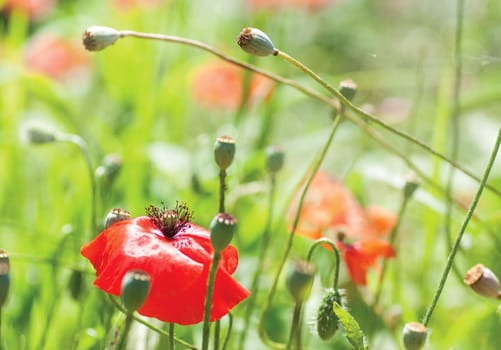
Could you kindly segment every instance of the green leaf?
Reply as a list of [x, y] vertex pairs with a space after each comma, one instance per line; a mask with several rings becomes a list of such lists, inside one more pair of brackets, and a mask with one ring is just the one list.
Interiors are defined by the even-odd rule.
[[354, 350], [365, 350], [369, 348], [365, 344], [364, 335], [357, 322], [351, 315], [349, 312], [344, 309], [337, 302], [333, 302], [333, 310], [336, 315], [339, 319], [339, 321], [343, 327], [345, 335], [347, 339], [354, 348]]

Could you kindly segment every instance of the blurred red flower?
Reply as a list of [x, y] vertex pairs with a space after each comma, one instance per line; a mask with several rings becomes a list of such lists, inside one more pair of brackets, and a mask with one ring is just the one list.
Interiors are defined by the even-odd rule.
[[[315, 176], [306, 195], [301, 211], [296, 233], [300, 235], [315, 239], [326, 237], [335, 241], [344, 259], [353, 282], [360, 285], [367, 285], [366, 277], [369, 267], [377, 267], [377, 258], [389, 258], [395, 255], [394, 251], [390, 244], [384, 240], [391, 231], [396, 222], [396, 216], [385, 209], [375, 206], [371, 206], [364, 210], [349, 189], [343, 186], [341, 182], [330, 177], [320, 170]], [[344, 238], [349, 239], [353, 244], [346, 243]], [[297, 202], [292, 206], [294, 210], [297, 206]], [[289, 214], [294, 214], [293, 210]]]
[[[192, 80], [191, 89], [194, 99], [200, 104], [207, 107], [212, 107], [223, 108], [231, 110], [236, 110], [241, 103], [243, 96], [243, 84], [244, 72], [237, 67], [228, 63], [218, 61], [205, 63], [196, 69]], [[248, 99], [251, 104], [260, 101], [269, 99], [273, 92], [275, 84], [269, 79], [259, 74], [252, 74], [250, 79], [248, 95]]]
[[[141, 270], [151, 275], [151, 290], [144, 304], [138, 311], [142, 315], [156, 318], [163, 321], [186, 325], [202, 322], [203, 316], [208, 274], [212, 258], [213, 251], [210, 241], [210, 234], [208, 230], [184, 220], [178, 211], [159, 210], [160, 215], [146, 216], [120, 221], [112, 225], [99, 234], [94, 240], [82, 247], [81, 254], [89, 260], [96, 270], [96, 277], [94, 284], [105, 292], [120, 296], [122, 279], [129, 270]], [[235, 248], [230, 245], [222, 251], [222, 258], [216, 274], [211, 315], [211, 321], [218, 320], [249, 295], [248, 291], [231, 277], [238, 264], [238, 254]], [[172, 222], [173, 214], [180, 219]], [[171, 219], [166, 223], [161, 223], [166, 217]]]
[[135, 8], [155, 8], [161, 5], [164, 1], [165, 0], [110, 0], [112, 6], [117, 9], [121, 11], [127, 11], [131, 10]]
[[25, 48], [24, 57], [24, 63], [27, 68], [31, 69], [57, 80], [63, 80], [71, 72], [88, 66], [89, 57], [87, 53], [82, 49], [80, 44], [50, 33], [42, 33], [33, 37], [28, 43]]
[[8, 13], [14, 10], [22, 12], [26, 14], [29, 18], [33, 20], [37, 20], [43, 17], [49, 13], [55, 8], [56, 0], [5, 0], [2, 10]]
[[247, 0], [247, 2], [252, 8], [257, 9], [265, 9], [278, 10], [286, 8], [290, 8], [294, 7], [301, 8], [305, 8], [313, 10], [319, 10], [329, 5], [335, 1], [333, 0]]

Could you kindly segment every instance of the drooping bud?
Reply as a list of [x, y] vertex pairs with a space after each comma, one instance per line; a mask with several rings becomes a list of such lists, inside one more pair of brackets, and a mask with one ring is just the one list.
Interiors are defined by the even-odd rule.
[[141, 307], [144, 303], [148, 295], [150, 288], [150, 276], [146, 272], [138, 270], [133, 270], [126, 273], [122, 281], [121, 290], [121, 294], [122, 302], [127, 311], [131, 313], [135, 311]]
[[357, 84], [351, 79], [340, 81], [339, 90], [341, 93], [347, 100], [352, 101], [356, 94], [357, 88]]
[[131, 215], [129, 211], [119, 208], [113, 208], [107, 215], [105, 219], [104, 227], [105, 229], [118, 222], [121, 221], [129, 219]]
[[238, 45], [245, 51], [250, 54], [261, 56], [267, 56], [272, 55], [276, 56], [279, 52], [274, 46], [271, 40], [265, 33], [258, 29], [254, 28], [247, 27], [242, 30], [239, 35], [237, 41]]
[[122, 167], [123, 161], [122, 157], [117, 154], [108, 154], [103, 158], [102, 162], [96, 169], [95, 174], [97, 178], [105, 180], [109, 183], [113, 181], [120, 171]]
[[0, 249], [0, 310], [4, 305], [6, 301], [9, 292], [10, 284], [10, 265], [9, 256], [6, 250]]
[[477, 264], [466, 272], [464, 279], [464, 283], [468, 285], [478, 294], [488, 298], [496, 298], [501, 299], [500, 283], [496, 275], [492, 271], [481, 264]]
[[75, 300], [78, 300], [81, 294], [82, 288], [83, 276], [83, 272], [79, 270], [73, 270], [70, 276], [70, 278], [68, 282], [68, 288], [70, 292], [71, 297]]
[[409, 322], [404, 326], [402, 335], [403, 339], [403, 343], [406, 350], [417, 350], [421, 349], [424, 345], [426, 341], [428, 333], [426, 328], [423, 324], [416, 322]]
[[268, 171], [269, 172], [273, 174], [278, 172], [282, 167], [284, 163], [285, 155], [285, 154], [282, 148], [278, 146], [269, 146], [266, 150], [266, 167]]
[[29, 121], [24, 124], [21, 128], [21, 137], [22, 141], [33, 144], [44, 144], [54, 142], [58, 140], [60, 133], [53, 128], [49, 125], [43, 122], [39, 121]]
[[305, 261], [295, 261], [292, 270], [289, 275], [287, 281], [287, 286], [290, 293], [294, 299], [296, 303], [301, 303], [305, 301], [309, 296], [313, 283], [314, 278], [316, 271], [316, 267], [312, 263]]
[[317, 312], [316, 328], [318, 334], [321, 339], [326, 340], [330, 339], [335, 333], [339, 327], [339, 320], [337, 316], [333, 310], [333, 303], [335, 302], [340, 305], [342, 305], [342, 298], [339, 292], [332, 289], [329, 289], [322, 299]]
[[101, 26], [91, 26], [85, 30], [82, 37], [82, 41], [84, 46], [86, 50], [91, 51], [100, 51], [113, 44], [120, 38], [122, 37], [122, 33], [117, 30], [109, 27]]
[[218, 213], [211, 222], [210, 227], [211, 239], [211, 243], [215, 251], [219, 252], [226, 248], [231, 241], [235, 232], [237, 223], [236, 219], [232, 215], [225, 213]]
[[216, 140], [214, 147], [215, 160], [218, 166], [222, 170], [226, 170], [231, 164], [234, 158], [236, 147], [235, 141], [232, 137], [226, 136], [219, 136]]

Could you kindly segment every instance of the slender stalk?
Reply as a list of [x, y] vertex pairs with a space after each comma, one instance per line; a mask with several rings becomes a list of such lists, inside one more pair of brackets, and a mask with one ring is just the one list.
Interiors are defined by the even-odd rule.
[[125, 323], [121, 338], [117, 348], [119, 350], [124, 350], [126, 349], [128, 336], [130, 331], [133, 319], [132, 317], [132, 313], [128, 312], [126, 315]]
[[[127, 37], [132, 37], [176, 43], [185, 45], [200, 49], [210, 53], [227, 62], [253, 72], [258, 73], [274, 81], [291, 87], [303, 93], [304, 94], [332, 107], [337, 108], [336, 104], [331, 99], [316, 92], [290, 79], [285, 78], [254, 66], [237, 60], [230, 57], [218, 50], [202, 42], [190, 39], [175, 36], [149, 33], [144, 33], [126, 30], [120, 32], [122, 38]], [[428, 145], [403, 131], [394, 128], [375, 116], [366, 112], [353, 104], [348, 100], [336, 89], [331, 86], [303, 64], [282, 52], [279, 52], [279, 56], [286, 59], [310, 75], [332, 94], [337, 97], [342, 104], [362, 118], [370, 121], [396, 135], [397, 135], [418, 146], [425, 151], [441, 159], [476, 181], [480, 183], [480, 179], [475, 175], [458, 163], [447, 158], [446, 156], [435, 150]], [[487, 183], [485, 187], [500, 197], [501, 197], [501, 190]], [[357, 118], [347, 115], [347, 119], [353, 122]]]
[[335, 243], [330, 240], [331, 239], [325, 238], [320, 238], [313, 243], [310, 248], [307, 257], [307, 261], [310, 262], [312, 257], [313, 253], [318, 246], [326, 244], [330, 246], [335, 257], [335, 266], [333, 276], [333, 281], [332, 288], [336, 291], [338, 290], [338, 286], [340, 267], [340, 256], [339, 251]]
[[225, 193], [226, 187], [225, 183], [226, 175], [226, 171], [222, 169], [221, 169], [219, 173], [219, 212], [221, 213], [225, 213]]
[[2, 331], [2, 309], [3, 309], [0, 305], [0, 350], [4, 349], [3, 348]]
[[491, 170], [495, 162], [501, 141], [501, 127], [498, 131], [497, 138], [482, 178], [478, 189], [461, 227], [448, 257], [447, 262], [440, 281], [434, 295], [430, 306], [423, 319], [423, 325], [427, 326], [430, 320], [434, 310], [438, 303], [438, 301], [443, 290], [449, 273], [454, 262], [455, 256], [458, 250], [464, 233], [476, 207], [483, 191]]
[[175, 324], [174, 322], [170, 322], [169, 325], [169, 337], [168, 350], [174, 350], [175, 348], [175, 341], [174, 332]]
[[217, 320], [215, 323], [214, 336], [214, 344], [213, 348], [214, 350], [218, 350], [219, 349], [220, 335], [220, 331], [221, 329], [220, 324], [220, 320]]
[[268, 208], [267, 219], [263, 233], [261, 237], [261, 245], [257, 262], [257, 266], [254, 272], [250, 289], [251, 293], [247, 302], [244, 318], [244, 324], [239, 341], [239, 349], [244, 349], [245, 342], [249, 326], [250, 318], [254, 309], [260, 284], [260, 277], [263, 271], [271, 235], [271, 227], [273, 215], [274, 201], [276, 186], [276, 174], [272, 173], [270, 176], [270, 189], [268, 199]]
[[[140, 323], [146, 327], [159, 334], [168, 338], [170, 337], [170, 333], [158, 327], [157, 327], [146, 321], [144, 319], [133, 314], [132, 317], [136, 322]], [[187, 342], [174, 336], [175, 342], [191, 350], [197, 350], [198, 348], [194, 345]], [[120, 304], [115, 298], [108, 294], [109, 299], [114, 306], [122, 313], [127, 314], [127, 311]]]
[[335, 120], [327, 140], [320, 152], [318, 157], [312, 167], [308, 169], [309, 175], [299, 199], [298, 205], [288, 239], [285, 250], [279, 265], [279, 268], [276, 274], [271, 288], [263, 308], [259, 322], [258, 328], [260, 337], [264, 343], [274, 348], [283, 349], [283, 344], [277, 343], [268, 338], [264, 326], [264, 319], [270, 307], [277, 288], [279, 279], [288, 257], [291, 249], [292, 248], [296, 230], [299, 222], [299, 217], [306, 194], [315, 175], [320, 167], [331, 144], [338, 127], [343, 119], [343, 115], [339, 115]]
[[203, 331], [202, 350], [207, 350], [209, 345], [210, 321], [211, 310], [212, 304], [212, 300], [215, 278], [216, 273], [221, 257], [221, 253], [215, 250], [213, 260], [211, 264], [207, 286], [207, 290], [205, 304], [203, 326]]
[[231, 313], [231, 312], [227, 314], [228, 318], [228, 328], [227, 333], [223, 342], [222, 349], [222, 350], [226, 350], [231, 335], [233, 324], [233, 317]]
[[301, 348], [301, 315], [303, 303], [301, 302], [297, 302], [294, 308], [291, 327], [289, 338], [286, 346], [286, 350], [290, 350], [292, 347], [292, 343], [295, 342], [295, 347], [299, 349]]

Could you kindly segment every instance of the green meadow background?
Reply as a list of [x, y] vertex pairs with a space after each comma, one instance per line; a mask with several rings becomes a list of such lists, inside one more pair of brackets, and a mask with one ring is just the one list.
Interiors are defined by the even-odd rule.
[[[288, 237], [286, 211], [293, 191], [326, 140], [332, 120], [330, 108], [289, 87], [278, 85], [269, 99], [240, 111], [201, 105], [192, 92], [192, 82], [198, 66], [218, 60], [206, 52], [181, 45], [126, 38], [100, 53], [87, 53], [79, 42], [85, 28], [97, 24], [123, 29], [169, 34], [200, 40], [241, 61], [248, 62], [326, 94], [311, 78], [277, 57], [250, 57], [235, 44], [239, 32], [246, 26], [258, 27], [271, 37], [276, 47], [301, 60], [334, 86], [351, 77], [358, 85], [355, 105], [371, 105], [375, 115], [399, 130], [405, 131], [452, 158], [480, 177], [483, 173], [501, 125], [501, 2], [494, 0], [464, 1], [460, 58], [462, 66], [458, 116], [454, 117], [453, 97], [456, 65], [457, 1], [338, 0], [316, 11], [292, 6], [277, 10], [253, 9], [243, 0], [166, 1], [155, 7], [138, 6], [124, 12], [105, 0], [60, 0], [46, 16], [33, 21], [20, 13], [3, 13], [0, 28], [0, 247], [10, 252], [11, 286], [7, 302], [2, 309], [1, 349], [103, 349], [123, 317], [92, 284], [95, 272], [79, 252], [82, 245], [97, 234], [92, 228], [93, 209], [99, 226], [110, 208], [123, 207], [138, 217], [149, 204], [186, 202], [194, 212], [194, 222], [207, 227], [218, 208], [218, 170], [213, 160], [213, 141], [222, 134], [236, 138], [237, 156], [228, 171], [227, 210], [239, 220], [238, 231], [232, 243], [239, 249], [240, 262], [234, 278], [249, 288], [267, 215], [269, 179], [264, 166], [266, 146], [279, 144], [287, 154], [284, 167], [278, 175], [271, 246], [247, 340], [247, 349], [265, 349], [257, 334], [257, 322]], [[361, 326], [371, 349], [403, 349], [400, 332], [406, 322], [421, 320], [431, 302], [449, 253], [447, 242], [455, 238], [467, 212], [447, 200], [442, 193], [423, 182], [412, 198], [402, 219], [395, 259], [390, 260], [381, 300], [382, 310], [372, 310], [367, 302], [377, 286], [377, 273], [370, 272], [368, 287], [353, 286], [342, 262], [341, 287], [346, 289], [349, 310]], [[467, 230], [429, 327], [428, 349], [497, 349], [501, 324], [498, 301], [480, 297], [463, 284], [463, 274], [477, 262], [501, 273], [501, 197], [486, 189]], [[408, 165], [347, 120], [340, 127], [321, 169], [343, 180], [363, 206], [375, 204], [397, 213], [401, 203], [403, 186], [411, 171]], [[85, 67], [55, 80], [26, 66], [26, 48], [34, 36], [52, 33], [75, 43]], [[332, 261], [328, 252], [317, 252], [314, 259], [320, 270], [305, 308], [303, 336], [306, 349], [351, 349], [340, 330], [332, 340], [322, 341], [310, 330], [323, 289], [328, 287]], [[369, 123], [368, 125], [446, 190], [450, 166], [400, 137]], [[26, 142], [25, 126], [36, 122], [79, 137], [86, 143], [98, 187], [96, 208], [91, 208], [92, 192], [86, 160], [79, 147], [69, 141], [37, 145]], [[293, 302], [282, 280], [265, 324], [269, 336], [276, 341], [286, 342], [292, 316]], [[456, 170], [450, 194], [468, 208], [479, 184]], [[142, 327], [134, 327], [130, 349], [165, 349], [166, 339]], [[95, 175], [95, 171], [109, 153], [122, 158], [120, 172], [112, 179]], [[176, 336], [200, 346], [202, 326], [176, 327]], [[243, 303], [234, 309], [235, 324], [228, 349], [237, 349], [237, 340], [242, 328]], [[289, 260], [305, 258], [311, 241], [298, 236]], [[501, 191], [501, 159], [499, 155], [488, 182]], [[75, 271], [84, 271], [80, 294], [74, 299], [71, 287]], [[228, 324], [222, 319], [223, 333]]]

